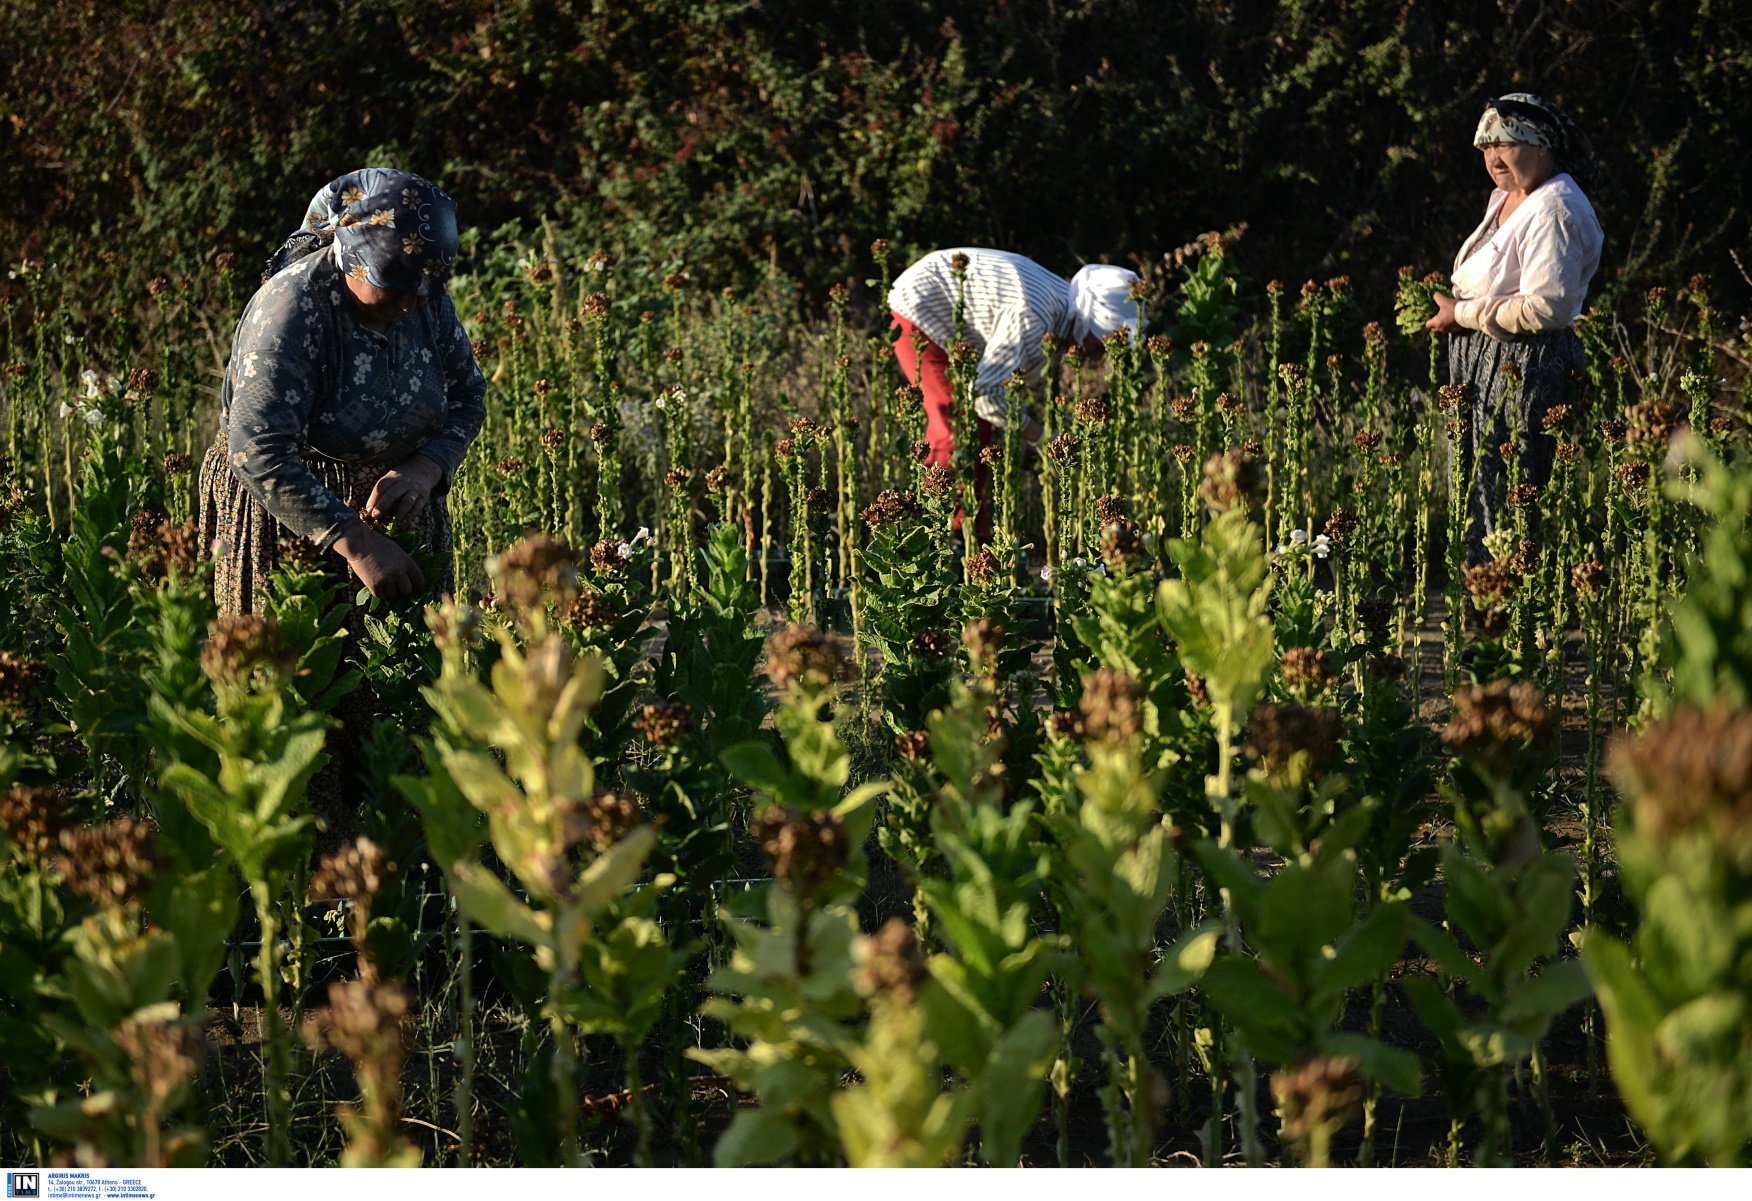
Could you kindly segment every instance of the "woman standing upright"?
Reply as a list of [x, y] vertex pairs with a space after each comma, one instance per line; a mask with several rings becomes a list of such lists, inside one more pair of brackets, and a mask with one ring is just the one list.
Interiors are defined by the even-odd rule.
[[[1518, 446], [1525, 481], [1544, 486], [1551, 473], [1556, 441], [1541, 425], [1546, 412], [1567, 399], [1570, 375], [1586, 366], [1583, 346], [1572, 328], [1601, 259], [1603, 233], [1584, 189], [1592, 185], [1595, 164], [1590, 146], [1572, 119], [1547, 100], [1529, 93], [1513, 93], [1487, 102], [1473, 140], [1495, 185], [1483, 221], [1458, 251], [1453, 272], [1453, 296], [1436, 295], [1439, 312], [1425, 326], [1449, 334], [1450, 383], [1466, 387], [1471, 396], [1474, 449], [1478, 458], [1478, 489], [1473, 498], [1474, 541], [1497, 528], [1504, 467], [1500, 446], [1511, 440]], [[1513, 403], [1504, 405], [1505, 390], [1513, 388]]]
[[375, 596], [401, 597], [446, 590], [449, 580], [426, 580], [414, 560], [369, 521], [396, 520], [412, 527], [428, 552], [447, 555], [453, 542], [446, 495], [459, 464], [484, 422], [486, 384], [445, 286], [459, 247], [454, 201], [434, 183], [400, 171], [371, 167], [336, 178], [313, 198], [302, 225], [268, 264], [264, 280], [239, 322], [223, 386], [220, 432], [202, 467], [200, 517], [203, 541], [216, 549], [215, 597], [222, 612], [256, 612], [285, 540], [302, 539], [317, 550], [336, 552]]

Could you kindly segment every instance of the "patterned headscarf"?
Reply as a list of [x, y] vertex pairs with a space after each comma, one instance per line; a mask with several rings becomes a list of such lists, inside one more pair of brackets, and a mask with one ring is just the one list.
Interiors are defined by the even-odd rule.
[[1592, 148], [1573, 119], [1550, 101], [1532, 93], [1511, 93], [1488, 101], [1475, 132], [1474, 145], [1478, 147], [1500, 143], [1517, 143], [1548, 147], [1554, 152], [1560, 170], [1570, 173], [1584, 189], [1591, 186], [1595, 163]]
[[388, 168], [367, 168], [341, 176], [318, 191], [309, 204], [302, 226], [268, 264], [264, 280], [317, 249], [333, 244], [339, 265], [350, 276], [381, 287], [427, 296], [441, 292], [452, 271], [460, 245], [454, 201], [437, 184], [418, 176]]

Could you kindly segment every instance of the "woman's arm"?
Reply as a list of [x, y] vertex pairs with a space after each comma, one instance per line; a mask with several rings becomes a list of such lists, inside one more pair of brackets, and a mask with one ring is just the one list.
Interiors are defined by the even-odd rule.
[[[975, 379], [975, 410], [978, 416], [998, 428], [1006, 428], [1011, 416], [1006, 410], [1006, 389], [1011, 376], [1019, 372], [1026, 374], [1043, 356], [1040, 347], [1047, 327], [1024, 305], [1019, 304], [1003, 313], [981, 356]], [[1026, 427], [1032, 424], [1024, 408], [1018, 415]]]
[[418, 451], [441, 468], [443, 477], [438, 486], [447, 488], [464, 456], [484, 425], [487, 383], [475, 360], [469, 339], [451, 300], [446, 296], [436, 305], [433, 320], [437, 350], [441, 358], [448, 394], [448, 411], [445, 426]]
[[282, 524], [324, 550], [359, 520], [351, 508], [318, 480], [303, 461], [300, 453], [319, 394], [327, 386], [318, 363], [326, 331], [314, 305], [325, 301], [298, 286], [295, 276], [284, 276], [264, 286], [239, 329], [229, 366], [230, 401], [226, 423], [230, 468], [248, 494]]
[[1521, 271], [1517, 293], [1457, 302], [1454, 315], [1458, 325], [1503, 339], [1564, 329], [1574, 322], [1583, 305], [1598, 251], [1590, 253], [1590, 241], [1579, 220], [1563, 210], [1541, 215], [1528, 229], [1520, 245]]

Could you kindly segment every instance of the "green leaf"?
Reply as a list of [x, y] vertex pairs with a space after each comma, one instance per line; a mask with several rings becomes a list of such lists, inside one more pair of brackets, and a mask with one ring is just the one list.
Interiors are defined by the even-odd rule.
[[1157, 996], [1178, 994], [1197, 983], [1214, 960], [1218, 950], [1222, 933], [1221, 922], [1214, 919], [1182, 935], [1165, 954], [1156, 972], [1151, 988], [1152, 994]]
[[1041, 1105], [1044, 1079], [1058, 1052], [1059, 1033], [1049, 1013], [1032, 1009], [999, 1039], [974, 1085], [981, 1132], [981, 1157], [994, 1167], [1017, 1167], [1023, 1138], [1032, 1127]]
[[548, 915], [535, 911], [514, 896], [503, 882], [480, 864], [462, 862], [454, 865], [452, 880], [460, 904], [471, 919], [496, 934], [520, 940], [539, 949], [551, 950], [553, 945], [552, 920]]
[[784, 767], [770, 748], [762, 741], [752, 739], [726, 748], [720, 753], [719, 760], [729, 772], [745, 785], [758, 792], [765, 793], [793, 806], [807, 806], [812, 798], [812, 792], [798, 776]]
[[1351, 1055], [1360, 1059], [1362, 1074], [1409, 1098], [1421, 1095], [1421, 1061], [1415, 1053], [1387, 1045], [1372, 1037], [1354, 1033], [1337, 1033], [1321, 1038], [1321, 1050], [1330, 1055]]
[[1584, 1000], [1592, 993], [1587, 974], [1581, 960], [1565, 959], [1550, 964], [1537, 976], [1515, 988], [1498, 1011], [1498, 1019], [1508, 1024], [1527, 1022], [1537, 1024], [1536, 1034], [1543, 1034], [1545, 1028], [1554, 1017]]

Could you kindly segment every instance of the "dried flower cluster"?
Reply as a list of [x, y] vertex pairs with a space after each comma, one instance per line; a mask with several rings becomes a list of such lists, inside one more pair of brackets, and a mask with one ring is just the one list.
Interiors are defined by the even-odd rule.
[[928, 515], [924, 507], [910, 490], [888, 489], [880, 493], [872, 504], [866, 507], [860, 515], [863, 521], [875, 528], [893, 527], [926, 519]]
[[1600, 560], [1588, 560], [1574, 566], [1571, 571], [1571, 582], [1576, 591], [1585, 598], [1591, 598], [1598, 595], [1608, 581], [1606, 566]]
[[802, 814], [789, 806], [769, 806], [751, 821], [751, 832], [771, 863], [774, 877], [800, 898], [811, 898], [823, 890], [846, 866], [851, 852], [843, 820], [829, 812]]
[[772, 635], [766, 643], [766, 673], [780, 690], [795, 690], [810, 696], [818, 695], [855, 676], [855, 666], [846, 640], [838, 635], [826, 634], [810, 626], [793, 625]]
[[685, 735], [694, 729], [693, 711], [691, 706], [680, 702], [657, 701], [645, 704], [633, 723], [640, 734], [655, 747], [667, 749], [677, 746]]
[[1088, 425], [1104, 425], [1112, 419], [1112, 405], [1103, 398], [1093, 397], [1086, 397], [1076, 402], [1073, 408], [1074, 415], [1078, 422]]
[[1337, 710], [1328, 706], [1307, 706], [1296, 703], [1272, 703], [1258, 706], [1252, 713], [1246, 750], [1250, 758], [1261, 764], [1271, 774], [1287, 769], [1296, 754], [1307, 754], [1311, 769], [1318, 773], [1330, 763], [1345, 734], [1344, 723]]
[[902, 918], [890, 917], [875, 935], [861, 937], [853, 946], [853, 957], [857, 965], [853, 979], [854, 985], [861, 994], [868, 997], [883, 997], [901, 1005], [911, 1004], [919, 990], [929, 977], [914, 931]]
[[1110, 569], [1117, 573], [1128, 573], [1140, 570], [1149, 561], [1149, 553], [1136, 523], [1126, 518], [1121, 518], [1104, 525], [1102, 532], [1101, 555]]
[[1681, 426], [1684, 416], [1684, 408], [1674, 402], [1663, 400], [1652, 400], [1630, 405], [1626, 411], [1625, 443], [1631, 451], [1650, 458], [1657, 458], [1664, 454], [1672, 435]]
[[1305, 1146], [1321, 1132], [1333, 1133], [1360, 1111], [1364, 1095], [1359, 1069], [1362, 1062], [1354, 1056], [1315, 1055], [1296, 1067], [1284, 1069], [1272, 1075], [1271, 1087], [1278, 1106], [1284, 1135], [1293, 1143]]
[[157, 852], [155, 831], [124, 816], [107, 825], [61, 829], [58, 839], [62, 852], [58, 860], [59, 869], [69, 889], [105, 909], [118, 909], [139, 902], [152, 888], [157, 876], [169, 867], [169, 860]]
[[534, 609], [550, 602], [565, 604], [577, 592], [577, 553], [563, 541], [543, 532], [533, 532], [488, 561], [487, 568], [494, 580], [501, 603], [511, 606], [513, 611]]
[[1500, 605], [1513, 597], [1520, 581], [1520, 574], [1507, 560], [1493, 560], [1482, 564], [1464, 567], [1463, 571], [1467, 592], [1481, 605]]
[[1342, 545], [1354, 534], [1361, 524], [1359, 517], [1349, 509], [1341, 506], [1334, 508], [1324, 527], [1324, 533], [1333, 544]]
[[927, 759], [929, 752], [929, 735], [923, 731], [902, 731], [895, 735], [894, 743], [896, 752], [903, 760], [920, 761]]
[[29, 859], [41, 862], [58, 846], [60, 832], [67, 826], [64, 803], [58, 795], [49, 789], [26, 785], [15, 785], [9, 792], [0, 795], [0, 831], [4, 832], [7, 841]]
[[1325, 654], [1316, 647], [1292, 647], [1281, 656], [1280, 667], [1285, 687], [1294, 695], [1301, 697], [1317, 696], [1336, 686], [1339, 680], [1329, 669]]
[[997, 585], [1002, 580], [1003, 568], [995, 554], [988, 550], [981, 550], [968, 557], [965, 568], [968, 581], [976, 587], [988, 589]]
[[925, 629], [917, 632], [912, 639], [911, 646], [913, 652], [927, 659], [945, 659], [954, 652], [955, 642], [948, 632], [937, 629]]
[[920, 485], [921, 490], [926, 496], [939, 501], [948, 501], [955, 497], [957, 489], [953, 474], [949, 468], [940, 465], [928, 467], [924, 473]]
[[1499, 680], [1483, 685], [1458, 688], [1453, 697], [1454, 711], [1443, 733], [1443, 742], [1454, 752], [1475, 761], [1495, 775], [1506, 776], [1519, 756], [1529, 753], [1546, 754], [1555, 744], [1555, 726], [1538, 689], [1530, 683]]
[[1080, 733], [1087, 741], [1121, 744], [1130, 741], [1143, 730], [1144, 687], [1131, 676], [1104, 668], [1083, 678], [1083, 695], [1079, 701]]
[[1048, 460], [1056, 464], [1063, 464], [1074, 460], [1081, 448], [1080, 440], [1068, 434], [1061, 433], [1048, 440], [1042, 450]]
[[639, 799], [634, 794], [604, 790], [581, 801], [569, 809], [565, 816], [566, 846], [587, 844], [600, 853], [623, 839], [646, 821], [646, 813]]
[[1628, 795], [1636, 833], [1659, 846], [1696, 834], [1728, 853], [1742, 871], [1752, 868], [1752, 713], [1718, 707], [1707, 711], [1685, 706], [1665, 719], [1650, 723], [1635, 736], [1618, 739], [1608, 760], [1614, 777]]
[[615, 576], [624, 572], [626, 565], [626, 557], [621, 553], [624, 544], [611, 539], [598, 540], [592, 547], [590, 553], [590, 564], [594, 573], [600, 576]]
[[1242, 452], [1230, 451], [1223, 454], [1212, 456], [1204, 465], [1204, 480], [1199, 487], [1199, 493], [1213, 510], [1224, 511], [1237, 508], [1252, 508], [1264, 502], [1267, 483], [1266, 475], [1259, 461]]
[[0, 717], [23, 718], [30, 709], [32, 695], [42, 678], [43, 666], [42, 662], [11, 651], [0, 650]]
[[253, 614], [221, 616], [211, 623], [202, 656], [202, 670], [216, 685], [246, 686], [258, 670], [267, 670], [279, 676], [288, 676], [297, 664], [296, 652], [284, 644], [277, 618]]

